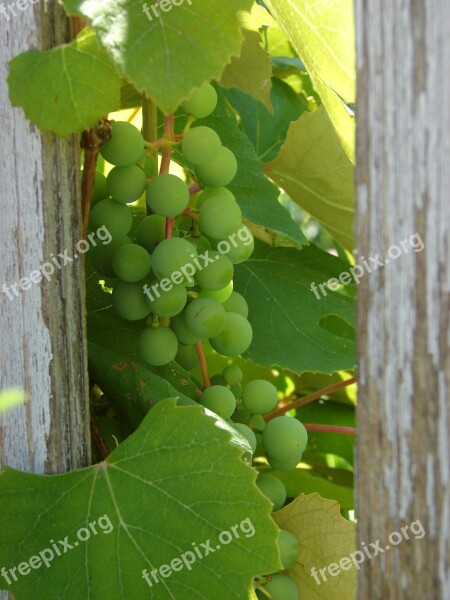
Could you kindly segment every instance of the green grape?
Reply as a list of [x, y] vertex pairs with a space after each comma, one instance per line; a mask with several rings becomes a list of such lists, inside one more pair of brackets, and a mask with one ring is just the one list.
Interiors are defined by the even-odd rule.
[[237, 171], [237, 161], [235, 156], [231, 150], [224, 146], [221, 146], [215, 158], [206, 164], [196, 166], [195, 171], [196, 175], [203, 185], [210, 187], [223, 187], [229, 184], [235, 178]]
[[200, 403], [206, 408], [217, 414], [224, 419], [229, 419], [235, 410], [236, 408], [236, 401], [233, 395], [228, 388], [218, 385], [212, 385], [204, 390], [200, 398]]
[[299, 544], [297, 538], [293, 534], [288, 531], [281, 529], [279, 533], [278, 542], [278, 546], [283, 567], [283, 569], [287, 569], [293, 567], [297, 560], [299, 556], [300, 552]]
[[235, 291], [233, 291], [229, 298], [222, 304], [227, 312], [233, 312], [241, 315], [247, 318], [249, 313], [248, 305], [245, 299], [242, 295]]
[[[280, 460], [271, 456], [266, 453], [266, 458], [270, 465], [274, 470], [286, 472], [294, 470], [300, 462], [302, 457], [302, 453], [298, 453], [294, 458], [287, 460]], [[263, 442], [264, 445], [264, 439]]]
[[112, 260], [112, 265], [116, 276], [123, 281], [128, 282], [137, 282], [147, 277], [151, 269], [151, 256], [143, 247], [133, 244], [127, 244], [118, 248], [114, 254]]
[[268, 422], [264, 430], [263, 437], [264, 444], [267, 454], [278, 460], [283, 461], [293, 460], [299, 453], [303, 453], [306, 447], [308, 439], [307, 432], [302, 423], [296, 419], [288, 416], [279, 416]]
[[108, 197], [108, 194], [106, 186], [106, 178], [102, 173], [96, 172], [95, 173], [94, 185], [91, 200], [91, 207], [99, 201]]
[[250, 421], [251, 415], [246, 409], [241, 408], [236, 410], [232, 417], [233, 422], [238, 423], [246, 424]]
[[184, 239], [194, 245], [197, 250], [199, 254], [211, 249], [211, 244], [208, 239], [202, 236], [189, 236]]
[[244, 387], [243, 394], [243, 404], [248, 410], [254, 414], [266, 415], [275, 409], [278, 403], [278, 396], [276, 387], [271, 383], [265, 380], [253, 380]]
[[250, 446], [253, 455], [257, 446], [257, 442], [256, 437], [254, 433], [246, 424], [236, 423], [232, 426], [240, 433], [241, 433], [248, 442]]
[[[271, 576], [271, 581], [267, 583], [264, 587], [269, 593], [272, 600], [299, 600], [298, 592], [295, 583], [287, 576], [280, 574], [275, 574]], [[265, 596], [260, 596], [266, 598]]]
[[196, 203], [196, 208], [200, 209], [203, 204], [210, 198], [227, 198], [235, 201], [235, 198], [231, 191], [224, 187], [209, 187], [202, 191], [197, 198]]
[[[234, 268], [232, 263], [227, 256], [216, 254], [212, 251], [206, 251], [201, 257], [206, 265], [202, 269], [197, 271], [195, 278], [196, 283], [202, 288], [211, 291], [216, 291], [223, 290], [232, 280], [234, 273]], [[208, 260], [213, 262], [207, 262]]]
[[249, 259], [253, 252], [254, 248], [254, 239], [253, 235], [247, 226], [241, 225], [237, 230], [229, 235], [230, 242], [230, 249], [227, 253], [227, 256], [233, 264], [239, 264]]
[[158, 162], [156, 158], [152, 155], [147, 155], [143, 167], [144, 172], [147, 178], [148, 177], [154, 177], [158, 175]]
[[153, 271], [159, 279], [170, 278], [177, 272], [181, 275], [180, 281], [175, 283], [181, 283], [187, 280], [192, 281], [196, 268], [192, 261], [198, 256], [195, 247], [184, 239], [178, 238], [170, 238], [164, 240], [158, 244], [153, 253], [152, 258], [152, 265]]
[[236, 313], [227, 312], [225, 325], [222, 331], [210, 340], [211, 346], [220, 354], [233, 357], [242, 354], [247, 351], [251, 344], [253, 335], [252, 328], [250, 324], [246, 318]]
[[106, 161], [117, 166], [127, 166], [137, 163], [140, 159], [144, 151], [144, 140], [138, 129], [128, 122], [116, 121], [111, 124], [111, 138], [103, 143], [101, 150], [101, 154]]
[[143, 359], [151, 366], [162, 366], [171, 362], [175, 359], [178, 349], [178, 341], [176, 336], [170, 328], [161, 326], [155, 329], [148, 327], [142, 331], [138, 339], [138, 350]]
[[112, 264], [114, 254], [119, 248], [127, 244], [132, 244], [132, 240], [128, 237], [123, 237], [123, 238], [113, 241], [106, 245], [97, 246], [91, 249], [90, 254], [91, 261], [93, 266], [99, 273], [105, 277], [115, 277], [116, 275]]
[[170, 319], [170, 324], [178, 339], [181, 344], [189, 345], [193, 345], [199, 342], [200, 338], [194, 335], [188, 328], [185, 321], [185, 312], [183, 312]]
[[214, 110], [217, 104], [217, 95], [216, 91], [212, 85], [206, 82], [201, 87], [196, 89], [192, 92], [187, 100], [182, 103], [182, 107], [185, 112], [192, 115], [197, 118], [204, 118], [210, 115]]
[[191, 163], [195, 165], [203, 165], [212, 161], [217, 155], [221, 146], [220, 138], [214, 130], [205, 126], [200, 126], [189, 129], [182, 142], [182, 151], [186, 159]]
[[210, 379], [211, 386], [212, 385], [217, 385], [226, 386], [226, 383], [221, 374], [214, 374]]
[[113, 240], [117, 240], [127, 235], [132, 227], [133, 219], [133, 212], [128, 206], [118, 203], [111, 199], [104, 199], [95, 204], [91, 211], [89, 221], [89, 227], [91, 231], [95, 231], [102, 227], [106, 227], [110, 234]]
[[131, 283], [120, 281], [113, 287], [112, 298], [112, 302], [115, 309], [119, 316], [130, 321], [140, 320], [148, 316], [151, 311], [149, 302], [143, 291], [143, 282]]
[[170, 174], [163, 174], [153, 179], [147, 186], [147, 203], [151, 210], [162, 216], [169, 217], [174, 217], [180, 214], [187, 208], [189, 200], [189, 189], [185, 182], [177, 176]]
[[136, 201], [144, 193], [147, 181], [144, 171], [139, 167], [135, 165], [131, 165], [123, 167], [114, 167], [107, 176], [107, 189], [110, 196], [116, 201], [122, 203], [130, 203]]
[[241, 384], [239, 382], [238, 384], [234, 384], [229, 387], [237, 400], [240, 400], [242, 396], [242, 391], [243, 389]]
[[146, 249], [150, 253], [152, 253], [156, 245], [165, 238], [166, 219], [159, 215], [150, 215], [152, 216], [145, 217], [139, 224], [136, 231], [136, 240], [138, 244]]
[[261, 492], [273, 503], [273, 511], [277, 511], [281, 509], [286, 501], [287, 493], [284, 484], [276, 477], [272, 475], [263, 473], [258, 476], [256, 483]]
[[241, 383], [243, 378], [243, 371], [236, 365], [229, 365], [224, 369], [223, 373], [223, 377], [227, 384], [232, 385]]
[[213, 299], [205, 297], [199, 297], [192, 301], [187, 307], [185, 313], [185, 322], [191, 332], [195, 335], [203, 339], [212, 337], [217, 335], [224, 329], [226, 318], [226, 313], [221, 304]]
[[196, 350], [193, 345], [186, 345], [180, 344], [178, 350], [177, 354], [175, 359], [178, 364], [187, 371], [194, 369], [198, 363], [198, 358]]
[[266, 425], [264, 418], [260, 415], [253, 415], [250, 421], [249, 425], [253, 428], [260, 431], [263, 431]]
[[158, 316], [168, 318], [173, 317], [181, 313], [185, 306], [187, 301], [187, 291], [185, 285], [174, 285], [166, 291], [163, 290], [157, 282], [146, 290], [147, 295], [150, 299], [151, 311]]
[[233, 281], [230, 281], [228, 285], [224, 288], [220, 290], [214, 291], [203, 289], [201, 289], [200, 294], [201, 297], [209, 297], [214, 299], [221, 303], [225, 302], [230, 296], [233, 290]]
[[226, 197], [214, 197], [209, 199], [201, 206], [199, 214], [199, 225], [202, 232], [208, 236], [217, 240], [225, 239], [230, 234], [241, 225], [242, 213], [240, 208], [236, 201], [232, 198]]

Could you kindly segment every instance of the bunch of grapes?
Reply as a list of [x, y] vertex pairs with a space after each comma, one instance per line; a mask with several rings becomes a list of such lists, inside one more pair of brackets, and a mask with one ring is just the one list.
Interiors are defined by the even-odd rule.
[[[144, 361], [155, 368], [175, 361], [184, 369], [191, 370], [197, 366], [200, 342], [207, 339], [216, 352], [227, 357], [239, 356], [249, 349], [253, 334], [248, 318], [249, 309], [245, 298], [233, 289], [234, 266], [247, 260], [253, 252], [254, 242], [251, 232], [242, 222], [242, 213], [233, 193], [227, 188], [237, 173], [237, 161], [232, 151], [222, 145], [219, 135], [212, 128], [195, 124], [195, 119], [206, 117], [216, 108], [217, 96], [214, 87], [207, 83], [192, 94], [181, 108], [189, 115], [188, 124], [179, 142], [180, 149], [201, 193], [191, 195], [188, 183], [178, 176], [165, 172], [158, 174], [158, 163], [138, 129], [126, 122], [112, 122], [111, 138], [104, 143], [100, 153], [113, 167], [107, 177], [96, 173], [90, 218], [91, 230], [105, 225], [112, 237], [110, 245], [94, 248], [91, 254], [93, 266], [103, 276], [113, 279], [112, 303], [119, 317], [132, 321], [145, 321], [138, 339], [138, 350]], [[253, 455], [258, 449], [264, 452], [270, 465], [275, 469], [284, 471], [292, 469], [299, 463], [307, 442], [307, 432], [298, 420], [284, 416], [265, 422], [264, 416], [276, 409], [278, 396], [275, 386], [266, 380], [255, 380], [243, 385], [243, 371], [232, 363], [219, 375], [214, 376], [199, 398], [201, 404], [232, 424], [236, 431], [247, 441]], [[293, 582], [283, 574], [273, 574], [264, 579], [264, 587], [258, 587], [258, 594], [268, 592], [273, 599], [294, 600], [298, 597]], [[286, 501], [286, 490], [280, 479], [268, 474], [259, 474], [257, 485], [273, 504], [273, 510], [280, 510]], [[298, 558], [298, 542], [290, 533], [282, 530], [279, 539], [279, 551], [284, 570], [291, 567]], [[139, 222], [132, 238], [133, 210], [127, 205], [138, 200], [144, 193], [150, 214]]]

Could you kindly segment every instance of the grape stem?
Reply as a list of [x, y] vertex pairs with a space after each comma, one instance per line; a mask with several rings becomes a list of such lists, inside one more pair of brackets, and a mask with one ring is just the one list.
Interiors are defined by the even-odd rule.
[[[172, 151], [172, 145], [169, 145], [163, 147], [161, 164], [159, 173], [160, 175], [169, 173]], [[167, 115], [164, 119], [164, 131], [163, 138], [167, 141], [173, 141], [175, 136], [174, 129], [174, 113]], [[173, 231], [174, 217], [166, 217], [166, 223], [165, 238], [168, 239], [172, 237]]]
[[201, 188], [199, 184], [197, 183], [191, 186], [190, 185], [189, 192], [191, 196], [201, 191]]
[[201, 341], [195, 344], [201, 370], [204, 387], [207, 388], [211, 386], [208, 370], [206, 358], [204, 351], [203, 343]]
[[340, 389], [344, 388], [357, 382], [357, 378], [355, 377], [340, 382], [314, 392], [308, 395], [279, 407], [278, 409], [265, 416], [264, 419], [267, 422], [277, 417], [282, 415], [291, 410], [298, 408], [307, 404], [326, 395], [328, 395]]
[[344, 426], [337, 426], [317, 424], [306, 424], [302, 423], [307, 431], [327, 432], [334, 433], [350, 435], [357, 435], [357, 429], [352, 427]]

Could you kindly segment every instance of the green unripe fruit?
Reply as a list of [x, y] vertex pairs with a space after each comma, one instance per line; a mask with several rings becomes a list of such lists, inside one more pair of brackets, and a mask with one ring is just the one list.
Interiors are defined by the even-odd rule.
[[151, 366], [162, 366], [171, 362], [175, 359], [178, 349], [178, 341], [176, 336], [170, 328], [160, 326], [157, 329], [149, 328], [144, 329], [140, 335], [138, 341], [138, 350], [144, 360]]
[[196, 208], [200, 209], [205, 202], [211, 198], [228, 198], [228, 200], [235, 200], [235, 196], [233, 195], [231, 191], [224, 187], [220, 187], [216, 188], [210, 187], [202, 191], [197, 198], [196, 203]]
[[189, 200], [189, 189], [185, 182], [177, 176], [170, 174], [163, 174], [153, 179], [147, 186], [147, 203], [151, 210], [162, 216], [169, 217], [174, 217], [180, 214], [187, 208]]
[[216, 254], [212, 251], [207, 251], [203, 254], [205, 262], [209, 259], [213, 261], [208, 264], [196, 273], [195, 278], [196, 283], [203, 289], [211, 291], [216, 291], [223, 290], [232, 280], [234, 273], [233, 263], [229, 260], [227, 256]]
[[179, 314], [185, 307], [187, 300], [187, 291], [185, 286], [181, 284], [182, 285], [175, 285], [166, 291], [162, 290], [159, 284], [156, 288], [158, 293], [153, 289], [147, 290], [152, 312], [161, 317], [171, 318]]
[[191, 345], [186, 345], [180, 344], [178, 350], [175, 360], [181, 367], [187, 371], [194, 369], [198, 363], [198, 356], [195, 347]]
[[221, 240], [225, 239], [230, 235], [241, 225], [242, 213], [240, 208], [236, 201], [232, 198], [224, 197], [214, 197], [207, 200], [200, 209], [199, 216], [199, 225], [202, 232], [208, 236], [217, 240]]
[[214, 110], [217, 104], [217, 95], [216, 91], [212, 85], [206, 82], [199, 88], [192, 92], [187, 100], [182, 103], [183, 110], [197, 118], [204, 118], [210, 115]]
[[109, 195], [116, 201], [122, 203], [128, 203], [135, 202], [144, 193], [147, 181], [144, 171], [139, 167], [135, 165], [131, 165], [123, 167], [114, 167], [107, 176], [106, 184]]
[[273, 419], [266, 424], [263, 435], [263, 441], [267, 454], [280, 461], [286, 461], [293, 460], [305, 450], [308, 438], [307, 432], [302, 423], [296, 419], [286, 416], [281, 416]]
[[248, 305], [245, 299], [242, 295], [235, 291], [233, 291], [229, 298], [222, 304], [227, 312], [233, 312], [241, 315], [247, 318], [249, 313]]
[[211, 346], [220, 354], [233, 357], [242, 354], [247, 351], [251, 344], [253, 335], [252, 327], [248, 321], [243, 316], [236, 313], [227, 312], [226, 317], [225, 326], [219, 334], [210, 339]]
[[[161, 241], [155, 249], [152, 256], [152, 270], [159, 279], [170, 278], [177, 272], [181, 273], [181, 277], [179, 282], [174, 279], [177, 283], [181, 283], [187, 280], [193, 281], [193, 276], [195, 272], [196, 268], [193, 260], [198, 256], [195, 247], [184, 239], [178, 238], [172, 238]], [[189, 264], [189, 271], [187, 266]]]
[[200, 403], [206, 408], [207, 408], [221, 417], [228, 420], [236, 409], [236, 401], [233, 395], [228, 388], [218, 385], [214, 385], [205, 389], [200, 398]]
[[157, 159], [153, 156], [149, 155], [145, 160], [143, 168], [146, 177], [154, 177], [158, 175], [158, 163]]
[[159, 215], [152, 215], [143, 219], [140, 223], [136, 231], [137, 243], [144, 248], [150, 253], [152, 253], [158, 243], [162, 241], [165, 237], [166, 218]]
[[133, 244], [126, 244], [117, 249], [113, 256], [112, 261], [113, 270], [118, 278], [126, 282], [138, 282], [147, 277], [151, 269], [151, 256], [145, 249], [140, 246]]
[[185, 322], [190, 331], [195, 335], [203, 339], [212, 337], [220, 333], [224, 327], [226, 319], [226, 313], [221, 304], [213, 299], [205, 297], [199, 297], [191, 302], [186, 309], [185, 314]]
[[125, 166], [137, 163], [140, 159], [144, 151], [144, 140], [138, 129], [128, 122], [116, 121], [111, 124], [111, 138], [104, 142], [101, 149], [101, 154], [105, 160], [114, 165], [119, 166]]
[[128, 237], [123, 237], [123, 238], [113, 241], [108, 244], [95, 247], [91, 249], [90, 256], [92, 264], [98, 273], [106, 277], [117, 277], [113, 268], [113, 257], [116, 251], [122, 246], [128, 244], [132, 244], [132, 240]]
[[248, 442], [250, 446], [253, 455], [256, 449], [257, 443], [256, 437], [254, 433], [247, 425], [239, 423], [235, 423], [233, 426]]
[[185, 316], [185, 311], [171, 318], [170, 324], [180, 343], [187, 345], [193, 345], [199, 342], [201, 338], [194, 335], [186, 325]]
[[110, 199], [104, 199], [95, 204], [91, 211], [89, 221], [89, 227], [91, 231], [96, 231], [102, 227], [106, 227], [110, 234], [113, 240], [117, 240], [127, 235], [132, 227], [133, 219], [133, 214], [131, 209], [127, 206]]
[[229, 281], [231, 282], [224, 288], [218, 291], [214, 291], [203, 289], [199, 292], [201, 297], [209, 297], [214, 299], [221, 303], [225, 302], [230, 296], [233, 290], [233, 281]]
[[265, 380], [255, 380], [245, 385], [243, 392], [243, 403], [244, 407], [254, 414], [266, 415], [275, 409], [278, 403], [278, 395], [277, 390], [273, 384]]
[[300, 551], [299, 545], [298, 541], [295, 536], [288, 531], [281, 529], [279, 533], [278, 544], [283, 569], [287, 569], [293, 567], [299, 557]]
[[182, 143], [182, 151], [186, 159], [194, 165], [204, 165], [213, 160], [217, 155], [221, 146], [221, 142], [217, 133], [211, 128], [203, 126], [192, 128], [187, 132]]
[[[278, 574], [271, 575], [271, 581], [264, 586], [269, 593], [272, 600], [299, 600], [298, 592], [295, 583], [291, 579], [284, 575]], [[265, 595], [264, 598], [268, 598]]]
[[223, 374], [224, 379], [228, 385], [241, 384], [243, 377], [243, 371], [236, 365], [229, 365], [224, 369]]
[[131, 321], [140, 320], [146, 317], [150, 314], [150, 307], [149, 302], [143, 291], [144, 282], [136, 283], [129, 283], [120, 281], [113, 287], [112, 298], [112, 303], [117, 313], [123, 318]]
[[285, 486], [278, 478], [272, 475], [263, 473], [259, 475], [256, 484], [262, 493], [269, 498], [273, 505], [273, 510], [276, 511], [280, 510], [283, 506], [286, 500], [287, 494]]
[[195, 169], [196, 175], [203, 185], [210, 187], [223, 187], [229, 184], [235, 178], [237, 171], [237, 161], [235, 156], [231, 150], [224, 146], [221, 146], [216, 156], [212, 161], [202, 165], [198, 165]]
[[93, 188], [91, 200], [91, 207], [99, 201], [108, 197], [108, 194], [106, 186], [106, 180], [105, 176], [101, 173], [95, 172], [94, 186]]

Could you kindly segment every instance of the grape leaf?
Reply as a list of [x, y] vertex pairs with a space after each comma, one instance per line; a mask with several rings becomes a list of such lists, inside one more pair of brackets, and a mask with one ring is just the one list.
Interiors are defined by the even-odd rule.
[[[242, 39], [239, 13], [250, 10], [254, 0], [184, 0], [178, 3], [164, 2], [161, 6], [137, 0], [64, 0], [64, 5], [69, 12], [79, 11], [90, 20], [102, 43], [124, 75], [140, 91], [145, 91], [154, 102], [166, 113], [173, 112], [195, 87], [199, 87], [205, 80], [219, 79], [223, 69], [233, 56], [239, 55]], [[148, 8], [149, 18], [143, 12], [144, 5]], [[152, 4], [158, 15], [153, 12]]]
[[354, 162], [354, 142], [355, 120], [350, 112], [346, 108], [343, 102], [355, 103], [356, 71], [353, 4], [352, 0], [281, 0], [267, 0], [268, 7], [305, 65], [323, 101], [332, 122], [351, 161]]
[[335, 598], [341, 600], [354, 600], [356, 591], [356, 571], [354, 565], [350, 559], [351, 568], [347, 570], [343, 570], [335, 576], [331, 576], [328, 571], [324, 572], [325, 580], [317, 572], [318, 584], [313, 576], [311, 569], [319, 570], [333, 563], [338, 563], [342, 558], [349, 557], [355, 548], [355, 525], [345, 519], [339, 514], [339, 503], [321, 498], [319, 494], [301, 495], [291, 503], [279, 511], [273, 514], [274, 519], [278, 526], [289, 531], [298, 539], [300, 547], [300, 556], [295, 566], [286, 572], [297, 585], [299, 596], [303, 600], [322, 600], [330, 598]]
[[245, 356], [263, 366], [276, 365], [294, 372], [315, 371], [326, 373], [355, 367], [355, 342], [332, 334], [321, 327], [320, 320], [327, 315], [334, 315], [353, 327], [355, 323], [354, 301], [340, 293], [333, 293], [319, 299], [311, 290], [312, 282], [317, 284], [337, 275], [348, 268], [345, 263], [313, 246], [307, 246], [300, 251], [286, 248], [273, 249], [257, 243], [253, 256], [247, 261], [235, 267], [235, 289], [244, 295], [249, 305], [249, 319], [253, 327], [253, 342]]
[[271, 100], [274, 111], [273, 115], [260, 103], [238, 89], [227, 90], [226, 94], [227, 98], [240, 115], [242, 128], [254, 146], [259, 159], [263, 162], [273, 160], [278, 154], [286, 138], [290, 123], [297, 120], [308, 107], [289, 85], [277, 78], [272, 78]]
[[258, 31], [254, 31], [243, 29], [244, 39], [239, 57], [233, 57], [231, 61], [225, 68], [220, 79], [220, 85], [224, 88], [237, 88], [247, 93], [256, 100], [262, 103], [269, 113], [273, 112], [270, 93], [271, 89], [272, 63], [270, 57], [261, 45], [261, 37]]
[[[233, 438], [227, 425], [198, 406], [180, 407], [171, 399], [160, 403], [151, 410], [136, 433], [131, 436], [101, 464], [63, 475], [46, 476], [22, 473], [8, 468], [0, 476], [1, 527], [0, 564], [8, 569], [53, 546], [50, 541], [67, 539], [73, 547], [54, 559], [46, 569], [42, 563], [7, 587], [18, 600], [61, 598], [75, 600], [79, 598], [121, 600], [144, 597], [162, 599], [208, 598], [248, 600], [253, 576], [279, 569], [279, 560], [276, 546], [277, 530], [270, 516], [270, 503], [257, 490], [254, 484], [256, 473], [240, 459], [243, 449], [241, 438]], [[187, 551], [196, 559], [189, 570], [177, 564], [169, 576], [166, 568], [150, 588], [141, 573], [167, 565]], [[96, 525], [97, 536], [86, 526], [104, 516], [102, 530]], [[82, 527], [91, 532], [90, 540], [81, 541], [78, 530]], [[220, 534], [236, 525], [236, 534]], [[200, 544], [211, 541], [211, 553]], [[193, 553], [196, 546], [203, 559]]]
[[274, 246], [294, 246], [299, 248], [308, 243], [300, 228], [292, 219], [288, 211], [278, 203], [279, 191], [265, 176], [262, 170], [262, 166], [249, 139], [240, 129], [235, 115], [227, 104], [223, 94], [219, 92], [219, 100], [217, 108], [212, 115], [205, 119], [197, 120], [198, 124], [209, 126], [216, 130], [225, 146], [232, 150], [238, 160], [238, 171], [235, 178], [228, 187], [234, 194], [242, 210], [244, 218], [254, 224], [266, 238], [267, 242]]
[[320, 108], [312, 113], [305, 113], [295, 122], [290, 125], [286, 141], [281, 151], [274, 161], [268, 164], [265, 169], [267, 174], [288, 193], [291, 198], [325, 226], [333, 237], [351, 252], [355, 246], [353, 230], [354, 210], [354, 167], [346, 155], [324, 108]]
[[10, 64], [9, 87], [12, 104], [23, 108], [27, 117], [43, 131], [52, 131], [63, 137], [92, 127], [95, 122], [109, 112], [120, 108], [120, 80], [108, 55], [100, 45], [93, 30], [85, 28], [72, 43], [45, 52], [31, 51], [23, 53], [13, 59]]

